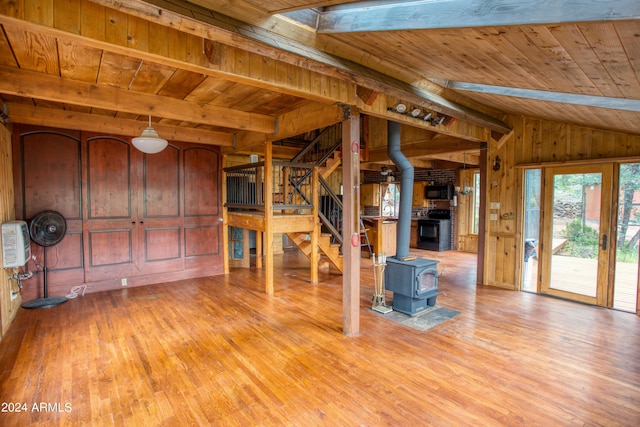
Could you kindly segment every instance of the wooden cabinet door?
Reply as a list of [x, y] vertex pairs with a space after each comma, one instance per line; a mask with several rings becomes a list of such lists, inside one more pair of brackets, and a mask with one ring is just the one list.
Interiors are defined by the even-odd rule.
[[[66, 234], [61, 242], [47, 248], [47, 259], [49, 295], [66, 295], [73, 286], [84, 283], [81, 188], [79, 184], [82, 177], [80, 132], [21, 125], [15, 125], [13, 151], [16, 214], [16, 218], [28, 221], [36, 214], [45, 210], [55, 210], [62, 214], [67, 224]], [[32, 242], [31, 249], [34, 259], [29, 260], [27, 269], [35, 274], [29, 281], [25, 281], [23, 299], [27, 300], [43, 296], [43, 254], [44, 248]]]
[[138, 241], [138, 265], [141, 273], [147, 274], [184, 270], [183, 228], [181, 180], [180, 168], [181, 148], [171, 143], [166, 149], [159, 153], [150, 155], [141, 153], [142, 165], [139, 172], [140, 180], [138, 195], [138, 218], [135, 225], [137, 229]]
[[376, 183], [370, 183], [368, 184], [363, 184], [360, 186], [361, 198], [361, 206], [380, 206], [380, 184]]
[[221, 175], [220, 169], [221, 161], [218, 151], [214, 147], [190, 146], [183, 150], [184, 212], [184, 235], [185, 269], [197, 269], [207, 274], [222, 274], [222, 221], [220, 185]]
[[137, 177], [135, 166], [138, 154], [128, 142], [119, 138], [104, 136], [89, 136], [84, 143], [86, 160], [85, 213], [84, 231], [85, 253], [85, 273], [87, 282], [118, 278], [124, 278], [138, 274], [137, 260], [138, 246], [138, 229], [136, 225], [138, 219], [137, 194]]
[[424, 204], [424, 191], [425, 183], [423, 182], [415, 182], [414, 185], [413, 190], [413, 194], [412, 205], [414, 206], [418, 206], [422, 207]]

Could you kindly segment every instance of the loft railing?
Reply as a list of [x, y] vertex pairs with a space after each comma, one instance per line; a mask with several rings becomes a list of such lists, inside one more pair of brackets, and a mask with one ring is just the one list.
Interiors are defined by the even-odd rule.
[[[312, 208], [312, 173], [313, 165], [273, 160], [272, 165], [272, 202], [274, 210], [306, 210]], [[227, 191], [227, 200], [225, 207], [233, 209], [264, 211], [265, 205], [265, 169], [264, 161], [225, 168]]]

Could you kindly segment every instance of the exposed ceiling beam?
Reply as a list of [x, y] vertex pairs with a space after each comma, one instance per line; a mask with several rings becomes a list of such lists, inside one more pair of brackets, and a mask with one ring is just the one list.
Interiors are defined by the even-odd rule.
[[337, 33], [408, 30], [440, 28], [480, 27], [497, 26], [547, 24], [640, 19], [640, 2], [636, 0], [610, 0], [604, 1], [582, 0], [491, 0], [420, 0], [416, 1], [367, 2], [363, 4], [336, 6], [319, 13], [317, 33]]
[[[48, 108], [39, 107], [23, 104], [7, 103], [8, 114], [12, 122], [43, 126], [82, 130], [84, 131], [101, 132], [125, 136], [139, 136], [143, 130], [148, 126], [148, 122], [114, 117]], [[232, 146], [234, 142], [234, 134], [194, 128], [166, 125], [154, 122], [153, 127], [163, 138], [168, 140], [216, 145], [221, 146]]]
[[[450, 153], [480, 150], [480, 142], [467, 141], [455, 138], [439, 137], [430, 142], [421, 141], [401, 145], [401, 150], [404, 155], [409, 158], [417, 157], [421, 158], [434, 157], [446, 153]], [[387, 146], [369, 150], [368, 162], [382, 162], [388, 160]]]
[[[253, 132], [238, 132], [236, 139], [236, 144], [232, 151], [235, 152], [258, 153], [264, 152], [264, 143], [268, 140], [276, 141], [302, 134], [309, 131], [333, 125], [344, 120], [345, 111], [343, 107], [338, 105], [329, 105], [310, 102], [292, 111], [283, 114], [277, 118], [277, 133], [267, 136]], [[279, 147], [281, 152], [288, 153], [292, 150], [296, 150], [291, 157], [299, 152], [299, 148]], [[275, 156], [275, 151], [278, 146], [273, 146]]]
[[473, 83], [454, 81], [433, 81], [439, 84], [450, 89], [514, 97], [569, 104], [628, 111], [640, 112], [640, 100], [636, 99], [619, 98], [577, 94], [508, 87], [496, 86]]
[[182, 0], [174, 0], [170, 3], [159, 0], [132, 0], [125, 2], [118, 0], [91, 0], [94, 2], [140, 18], [196, 35], [299, 67], [331, 76], [336, 76], [374, 90], [414, 102], [431, 109], [490, 129], [502, 133], [507, 133], [512, 129], [500, 120], [446, 99], [439, 95], [411, 85], [351, 61], [331, 55], [316, 48], [259, 27], [219, 14], [213, 14], [207, 10], [192, 12], [199, 20], [186, 15], [197, 6]]
[[458, 163], [467, 167], [478, 167], [480, 159], [479, 150], [470, 151], [451, 153], [433, 154], [426, 157], [426, 158], [446, 161], [454, 163]]
[[214, 126], [252, 131], [270, 134], [276, 132], [276, 121], [274, 117], [215, 106], [199, 106], [189, 102], [168, 97], [141, 93], [104, 85], [99, 85], [65, 79], [36, 72], [0, 66], [0, 93], [45, 100], [143, 115], [154, 115], [171, 119]]
[[[384, 94], [380, 94], [368, 105], [358, 97], [356, 105], [362, 113], [386, 120], [394, 121], [414, 127], [424, 129], [428, 131], [452, 137], [481, 142], [487, 142], [487, 133], [486, 128], [469, 122], [464, 120], [449, 120], [445, 123], [433, 126], [431, 122], [405, 114], [401, 114], [389, 109], [398, 102], [398, 98], [388, 96]], [[399, 99], [409, 107], [416, 106], [420, 106], [433, 113], [431, 109], [418, 102], [420, 98], [416, 97], [411, 97], [404, 95], [407, 97]], [[502, 133], [508, 133], [504, 128]]]

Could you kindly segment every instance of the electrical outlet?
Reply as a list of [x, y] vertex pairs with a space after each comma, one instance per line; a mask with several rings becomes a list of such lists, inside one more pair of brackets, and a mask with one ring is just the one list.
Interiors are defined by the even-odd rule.
[[121, 281], [121, 283], [123, 287], [128, 285], [128, 281], [127, 278], [122, 278]]

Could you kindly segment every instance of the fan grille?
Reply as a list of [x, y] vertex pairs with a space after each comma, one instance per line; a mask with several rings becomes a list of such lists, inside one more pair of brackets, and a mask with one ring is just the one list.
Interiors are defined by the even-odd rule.
[[64, 218], [59, 212], [51, 210], [46, 210], [37, 214], [31, 219], [29, 228], [31, 239], [37, 244], [45, 247], [54, 245], [58, 243], [63, 239], [66, 232], [66, 222]]

